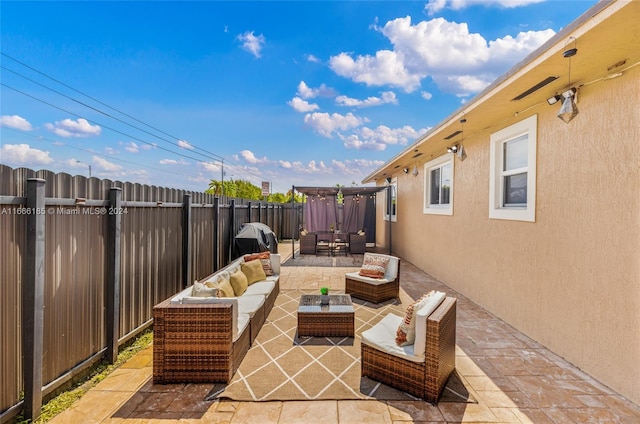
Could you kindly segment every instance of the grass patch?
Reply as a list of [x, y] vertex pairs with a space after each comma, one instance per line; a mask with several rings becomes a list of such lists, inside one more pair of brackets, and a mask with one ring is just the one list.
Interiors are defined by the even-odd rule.
[[[153, 340], [153, 333], [152, 329], [148, 329], [135, 339], [122, 348], [114, 364], [109, 364], [104, 360], [91, 369], [84, 377], [73, 383], [72, 387], [56, 396], [43, 405], [40, 417], [33, 421], [33, 424], [40, 424], [45, 423], [68, 408], [76, 401], [82, 397], [85, 393], [101, 381], [105, 379], [110, 373], [129, 360], [136, 354], [150, 345]], [[25, 420], [23, 414], [16, 417], [15, 423], [22, 424], [32, 423], [32, 420]]]

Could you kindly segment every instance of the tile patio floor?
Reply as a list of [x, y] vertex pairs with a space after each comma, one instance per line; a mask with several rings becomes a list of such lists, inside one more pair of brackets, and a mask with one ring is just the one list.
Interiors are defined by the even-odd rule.
[[[308, 401], [266, 402], [202, 401], [210, 389], [211, 384], [167, 385], [151, 384], [152, 368], [152, 347], [143, 350], [97, 385], [70, 408], [53, 419], [50, 423], [160, 423], [164, 424], [181, 423], [301, 423], [308, 424], [405, 423], [409, 422], [434, 423], [640, 423], [640, 408], [470, 301], [405, 261], [401, 269], [401, 288], [414, 299], [430, 289], [440, 289], [458, 298], [456, 368], [477, 400], [477, 404], [441, 403], [436, 406], [424, 402], [372, 401]], [[281, 289], [315, 289], [326, 284], [335, 289], [344, 289], [344, 268], [314, 267], [282, 267]], [[290, 256], [291, 244], [280, 243], [279, 250], [285, 257]]]

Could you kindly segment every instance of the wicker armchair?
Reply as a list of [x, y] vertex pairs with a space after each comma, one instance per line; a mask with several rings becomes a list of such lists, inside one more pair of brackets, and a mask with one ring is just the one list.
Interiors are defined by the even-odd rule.
[[[438, 400], [444, 388], [449, 377], [455, 368], [456, 312], [456, 298], [448, 297], [427, 317], [426, 326], [426, 346], [422, 363], [411, 360], [385, 352], [367, 343], [365, 331], [361, 346], [361, 375], [377, 380], [435, 404]], [[394, 343], [395, 332], [393, 328], [387, 328], [390, 343]], [[381, 321], [378, 325], [384, 325]]]
[[364, 234], [360, 235], [351, 233], [353, 234], [349, 234], [349, 253], [354, 254], [364, 254], [366, 251], [366, 235]]
[[300, 254], [311, 254], [315, 255], [316, 253], [317, 238], [317, 234], [313, 233], [307, 233], [309, 234], [299, 236], [300, 240]]
[[365, 255], [381, 256], [389, 258], [389, 263], [384, 278], [377, 279], [361, 276], [358, 271], [347, 273], [345, 276], [345, 293], [357, 298], [374, 303], [378, 303], [399, 297], [400, 265], [400, 259], [394, 256], [370, 253]]

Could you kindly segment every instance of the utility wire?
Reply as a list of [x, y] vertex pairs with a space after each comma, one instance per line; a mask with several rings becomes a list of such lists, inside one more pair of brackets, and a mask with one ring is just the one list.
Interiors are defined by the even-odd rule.
[[[180, 140], [180, 138], [170, 134], [142, 121], [91, 96], [78, 90], [59, 80], [20, 61], [3, 52], [0, 52], [1, 55], [57, 83], [110, 109], [119, 113], [124, 116], [150, 128], [175, 140]], [[109, 115], [104, 112], [83, 103], [65, 95], [60, 93], [55, 90], [34, 81], [22, 75], [10, 70], [10, 71], [43, 87], [53, 91], [96, 111], [124, 123], [125, 122]], [[220, 159], [223, 159], [223, 157], [196, 146], [191, 145], [196, 149], [211, 155], [215, 156]], [[162, 140], [162, 138], [158, 136], [141, 129], [130, 124], [126, 123], [128, 125], [138, 129]], [[3, 66], [2, 68], [9, 70]]]
[[[201, 161], [201, 158], [198, 158], [180, 153], [160, 146], [123, 132], [94, 120], [90, 120], [100, 126], [127, 137], [140, 142], [164, 151], [196, 161]], [[0, 85], [40, 102], [48, 106], [55, 108], [78, 118], [87, 119], [82, 116], [63, 108], [36, 97], [4, 83], [0, 81]]]
[[[135, 121], [152, 129], [179, 141], [181, 139], [144, 122], [101, 101], [74, 88], [65, 83], [18, 60], [3, 52], [0, 52], [1, 55], [57, 83], [94, 101]], [[4, 66], [0, 65], [1, 68], [70, 100], [99, 113], [168, 143], [174, 147], [175, 143], [125, 121], [86, 103], [69, 96], [34, 80]], [[168, 152], [174, 154], [194, 160], [201, 161], [199, 159], [163, 148], [155, 144], [130, 135], [100, 123], [93, 121], [103, 127], [125, 136]], [[81, 116], [5, 84], [0, 82], [0, 84], [19, 93], [52, 107], [63, 111], [79, 118]], [[222, 162], [224, 164], [225, 158], [216, 154], [189, 143], [194, 149], [215, 157], [215, 158], [199, 153], [198, 154], [213, 160]], [[243, 166], [227, 159], [227, 163], [237, 166], [236, 171], [241, 174], [243, 173], [254, 177], [260, 180], [264, 179], [263, 177], [243, 168]]]
[[66, 143], [56, 144], [58, 141], [32, 134], [25, 133], [16, 129], [5, 127], [2, 128], [8, 130], [33, 138], [38, 141], [46, 141], [59, 147], [64, 147], [81, 151], [107, 159], [111, 160], [130, 164], [158, 171], [175, 175], [183, 175], [183, 174], [165, 169], [157, 168], [147, 165], [136, 162], [123, 159], [110, 155], [106, 155], [92, 150], [79, 147], [67, 144]]

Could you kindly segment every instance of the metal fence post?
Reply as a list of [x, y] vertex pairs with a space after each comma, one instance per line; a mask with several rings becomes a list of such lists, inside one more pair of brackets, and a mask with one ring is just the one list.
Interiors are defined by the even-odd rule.
[[183, 244], [182, 249], [183, 283], [183, 287], [188, 287], [191, 283], [191, 241], [192, 237], [191, 232], [191, 194], [184, 194], [183, 199], [182, 242]]
[[220, 218], [219, 220], [220, 212], [220, 208], [219, 197], [216, 196], [214, 199], [213, 208], [213, 246], [214, 268], [214, 272], [220, 269], [220, 254], [219, 250], [220, 230]]
[[42, 404], [42, 394], [43, 378], [42, 374], [43, 362], [44, 298], [45, 262], [45, 232], [46, 228], [45, 193], [45, 180], [31, 177], [27, 182], [27, 196], [26, 200], [27, 222], [26, 256], [24, 266], [24, 277], [22, 293], [23, 359], [24, 399], [24, 409], [25, 419], [34, 420], [40, 416]]
[[236, 208], [235, 199], [231, 199], [230, 206], [230, 215], [229, 232], [228, 249], [229, 257], [230, 262], [233, 258], [233, 246], [234, 238], [236, 230]]
[[106, 325], [106, 359], [110, 364], [114, 364], [117, 360], [119, 347], [120, 323], [120, 300], [121, 266], [121, 232], [122, 216], [120, 213], [122, 205], [122, 190], [118, 187], [111, 187], [109, 191], [109, 204], [112, 212], [108, 215], [108, 234], [106, 243], [107, 265], [107, 274], [105, 291]]

